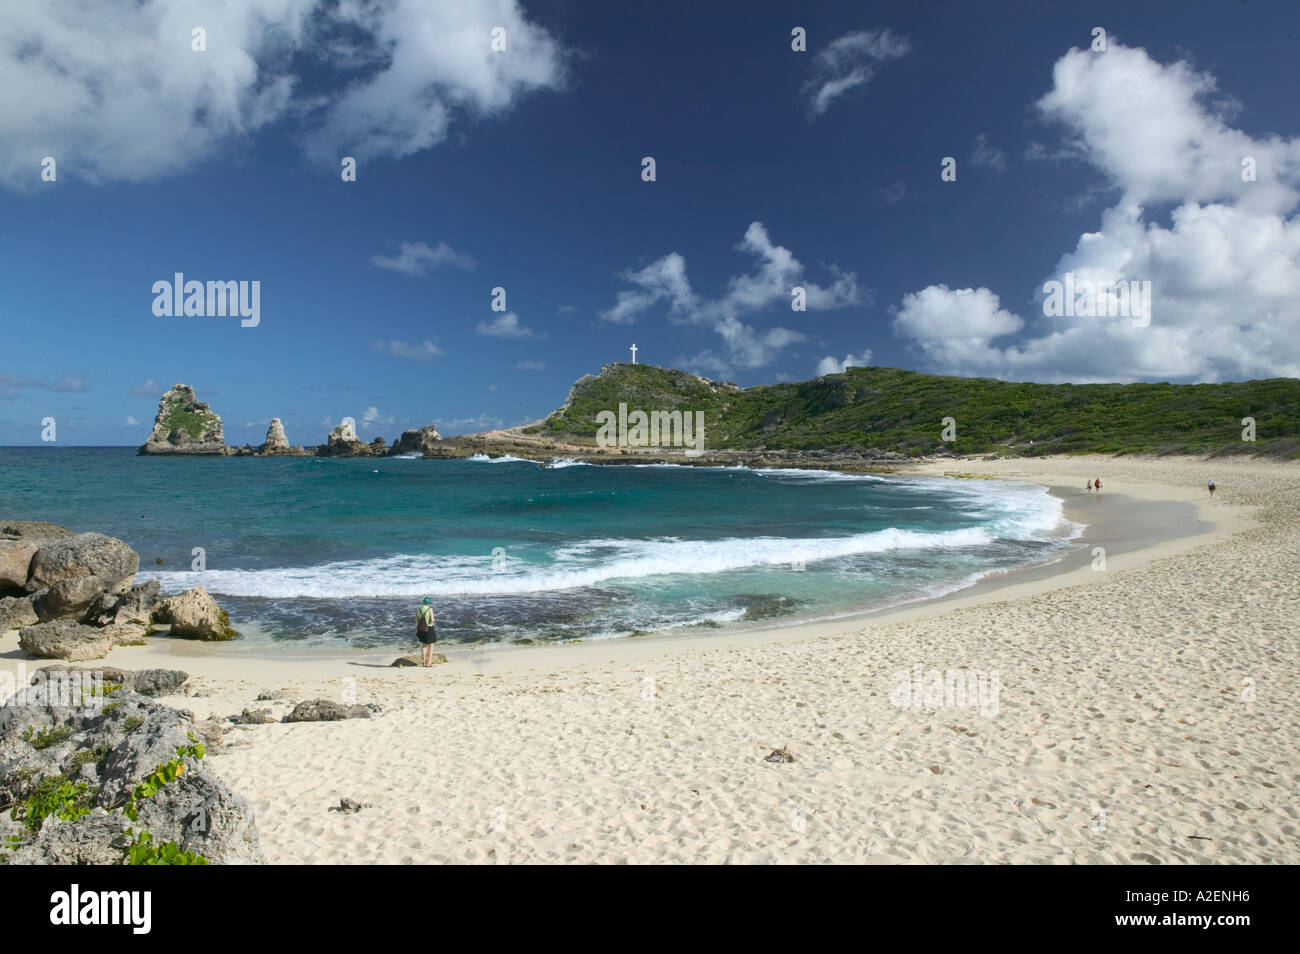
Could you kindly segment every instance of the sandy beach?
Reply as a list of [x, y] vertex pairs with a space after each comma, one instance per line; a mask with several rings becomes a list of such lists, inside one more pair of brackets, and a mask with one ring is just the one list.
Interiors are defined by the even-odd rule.
[[[234, 726], [210, 756], [212, 768], [253, 804], [263, 848], [271, 863], [593, 862], [1170, 863], [1294, 863], [1300, 860], [1300, 813], [1293, 795], [1300, 777], [1300, 544], [1300, 465], [1264, 461], [1070, 457], [926, 462], [901, 473], [986, 475], [1045, 484], [1064, 499], [1067, 517], [1090, 526], [1076, 548], [1057, 564], [1003, 574], [947, 597], [854, 618], [731, 635], [660, 637], [502, 650], [450, 649], [448, 663], [430, 670], [388, 668], [393, 653], [261, 658], [241, 654], [238, 646], [160, 638], [112, 652], [104, 664], [125, 668], [178, 667], [192, 674], [187, 695], [163, 699], [205, 718], [265, 707], [280, 717], [294, 701], [319, 697], [379, 705], [381, 715], [337, 723]], [[0, 665], [12, 672], [47, 664], [25, 658], [12, 631], [0, 638]], [[330, 811], [343, 796], [366, 804], [356, 815]], [[795, 761], [770, 763], [764, 756], [783, 746]], [[971, 699], [947, 692], [947, 682], [976, 689]], [[284, 689], [283, 699], [254, 703], [259, 692]], [[1084, 482], [1099, 475], [1102, 495], [1087, 495]], [[1203, 484], [1212, 475], [1220, 488], [1211, 502]]]

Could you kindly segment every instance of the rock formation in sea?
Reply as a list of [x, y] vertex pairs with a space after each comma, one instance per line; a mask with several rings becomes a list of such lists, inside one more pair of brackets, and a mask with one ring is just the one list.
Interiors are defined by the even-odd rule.
[[430, 425], [423, 428], [406, 430], [392, 446], [388, 452], [393, 455], [404, 454], [423, 454], [435, 451], [442, 440], [435, 426]]
[[162, 396], [152, 433], [137, 452], [142, 455], [226, 455], [231, 452], [225, 443], [221, 418], [211, 410], [207, 403], [197, 401], [193, 387], [178, 383]]
[[101, 658], [118, 645], [140, 644], [161, 625], [168, 625], [172, 636], [205, 640], [227, 640], [236, 636], [228, 617], [201, 585], [162, 600], [157, 580], [134, 584], [140, 557], [123, 541], [98, 533], [79, 533], [47, 523], [0, 523], [0, 632], [18, 629], [20, 647], [30, 656], [78, 661]]
[[258, 450], [264, 455], [285, 454], [290, 452], [291, 448], [280, 419], [274, 417], [270, 423], [265, 441]]
[[383, 456], [387, 453], [384, 439], [381, 437], [370, 443], [362, 442], [356, 432], [354, 423], [349, 419], [345, 419], [342, 423], [336, 426], [330, 431], [326, 443], [318, 446], [315, 452], [317, 456], [342, 457], [368, 457]]

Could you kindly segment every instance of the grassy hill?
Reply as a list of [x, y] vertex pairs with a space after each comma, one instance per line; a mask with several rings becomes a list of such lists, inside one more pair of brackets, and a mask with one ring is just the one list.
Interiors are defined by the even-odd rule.
[[[620, 402], [644, 411], [705, 411], [706, 446], [710, 449], [860, 451], [871, 447], [914, 455], [930, 454], [946, 446], [958, 454], [1161, 453], [1259, 453], [1288, 458], [1300, 457], [1300, 380], [1285, 378], [1218, 384], [1040, 384], [932, 375], [890, 368], [856, 368], [803, 382], [741, 388], [671, 369], [618, 363], [576, 382], [564, 406], [527, 432], [561, 439], [594, 444], [598, 411], [617, 411]], [[940, 438], [945, 416], [956, 420], [956, 440], [945, 445]], [[1241, 419], [1250, 416], [1256, 420], [1256, 442], [1243, 441]]]

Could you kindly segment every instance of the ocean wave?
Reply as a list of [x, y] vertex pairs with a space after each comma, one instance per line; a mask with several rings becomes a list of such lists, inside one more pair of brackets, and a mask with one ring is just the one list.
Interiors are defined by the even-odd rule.
[[344, 561], [308, 567], [159, 573], [158, 578], [168, 590], [203, 584], [210, 592], [231, 596], [278, 598], [410, 597], [431, 593], [466, 596], [537, 593], [681, 575], [703, 575], [788, 564], [800, 559], [808, 566], [825, 560], [900, 550], [937, 550], [988, 545], [995, 538], [979, 527], [935, 532], [887, 529], [834, 538], [735, 538], [711, 541], [595, 539], [560, 548], [553, 552], [554, 562], [543, 564], [507, 559], [501, 570], [493, 570], [491, 557], [441, 557], [405, 554], [364, 561]]

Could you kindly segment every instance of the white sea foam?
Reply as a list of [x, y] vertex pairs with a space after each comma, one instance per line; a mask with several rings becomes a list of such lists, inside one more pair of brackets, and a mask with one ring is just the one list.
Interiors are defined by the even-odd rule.
[[200, 584], [221, 595], [275, 598], [366, 598], [407, 597], [432, 593], [469, 596], [539, 593], [684, 575], [704, 575], [786, 565], [799, 558], [808, 567], [820, 562], [895, 551], [938, 551], [987, 546], [1000, 539], [1058, 542], [1077, 535], [1083, 527], [1061, 520], [1061, 502], [1039, 486], [1000, 481], [943, 481], [910, 479], [890, 481], [902, 487], [910, 481], [916, 491], [942, 492], [957, 500], [962, 513], [977, 517], [979, 526], [937, 532], [891, 528], [836, 537], [753, 537], [710, 540], [589, 538], [543, 552], [522, 548], [509, 552], [502, 569], [493, 568], [490, 554], [443, 556], [403, 554], [361, 561], [345, 561], [305, 567], [160, 573], [159, 578], [168, 592]]

